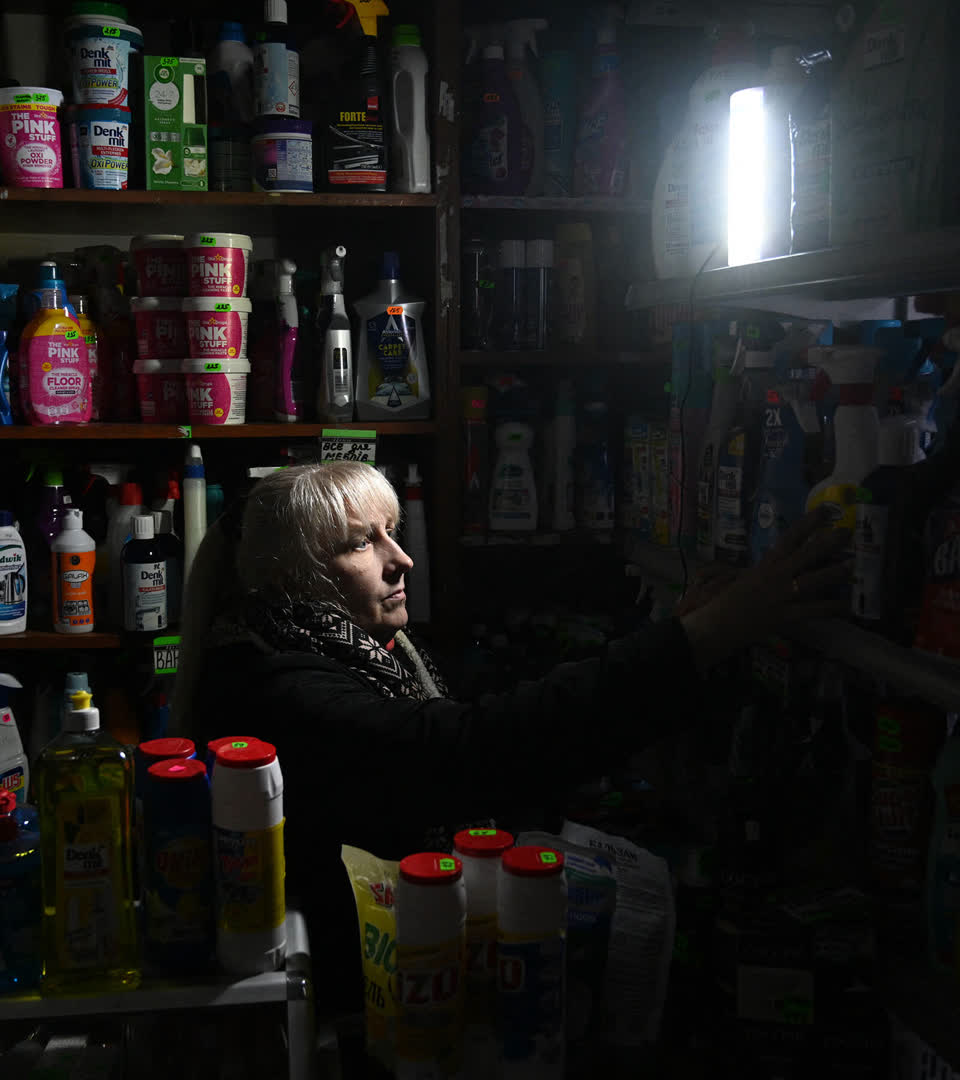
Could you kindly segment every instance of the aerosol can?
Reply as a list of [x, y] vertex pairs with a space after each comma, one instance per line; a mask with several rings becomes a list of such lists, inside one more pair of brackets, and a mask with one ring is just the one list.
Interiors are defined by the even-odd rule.
[[326, 250], [323, 254], [321, 288], [318, 306], [317, 327], [321, 358], [321, 376], [318, 387], [317, 413], [323, 420], [346, 422], [353, 420], [355, 398], [351, 329], [343, 296], [346, 247], [337, 245]]

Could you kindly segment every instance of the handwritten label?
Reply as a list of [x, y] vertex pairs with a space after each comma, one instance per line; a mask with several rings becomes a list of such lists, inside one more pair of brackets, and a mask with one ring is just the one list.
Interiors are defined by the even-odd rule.
[[220, 312], [230, 312], [232, 309], [230, 303], [216, 303], [214, 310]]
[[178, 670], [180, 653], [181, 639], [179, 635], [155, 638], [153, 642], [153, 658], [154, 674], [158, 675], [167, 674], [176, 674]]
[[321, 437], [321, 462], [342, 461], [359, 461], [374, 466], [376, 454], [376, 432], [363, 430], [323, 429]]

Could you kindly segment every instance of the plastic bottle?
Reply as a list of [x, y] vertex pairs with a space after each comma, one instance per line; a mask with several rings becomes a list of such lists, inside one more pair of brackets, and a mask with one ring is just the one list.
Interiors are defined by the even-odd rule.
[[35, 807], [18, 804], [15, 792], [0, 787], [0, 955], [4, 959], [0, 974], [0, 993], [21, 993], [31, 990], [39, 984], [43, 968], [43, 956], [41, 944], [41, 918], [42, 914], [40, 833]]
[[16, 393], [17, 377], [16, 332], [19, 327], [17, 308], [19, 284], [0, 284], [0, 425], [9, 425], [23, 420], [19, 399]]
[[405, 576], [406, 606], [409, 618], [414, 623], [428, 623], [431, 616], [430, 593], [430, 574], [422, 480], [417, 464], [410, 464], [408, 468], [405, 497], [404, 546], [414, 563], [413, 570]]
[[192, 443], [188, 450], [184, 471], [183, 495], [184, 509], [184, 526], [183, 607], [186, 607], [190, 573], [197, 550], [207, 530], [206, 507], [206, 486], [204, 466], [200, 447]]
[[462, 389], [465, 441], [464, 466], [464, 532], [468, 534], [481, 534], [486, 532], [489, 512], [489, 432], [486, 420], [488, 389], [484, 386], [469, 386]]
[[548, 514], [549, 528], [555, 531], [569, 531], [575, 527], [575, 457], [577, 442], [574, 386], [572, 380], [561, 380], [557, 384], [553, 417], [546, 435], [548, 450], [545, 472], [545, 501]]
[[833, 526], [854, 530], [856, 525], [856, 490], [877, 467], [879, 448], [879, 417], [875, 406], [873, 381], [876, 365], [882, 354], [879, 349], [857, 346], [831, 346], [809, 350], [810, 361], [828, 375], [837, 400], [833, 424], [836, 451], [834, 468], [829, 476], [811, 489], [807, 502], [808, 511], [822, 505], [828, 506]]
[[461, 345], [464, 350], [490, 350], [494, 348], [494, 320], [497, 274], [494, 267], [489, 244], [480, 236], [474, 235], [463, 244], [461, 263]]
[[22, 684], [13, 676], [6, 674], [0, 674], [0, 793], [11, 792], [21, 806], [25, 802], [29, 788], [29, 765], [9, 700], [9, 690], [14, 689], [22, 689]]
[[943, 746], [932, 775], [935, 798], [935, 808], [927, 862], [926, 898], [929, 958], [934, 967], [955, 975], [958, 968], [960, 901], [955, 885], [960, 869], [960, 853], [957, 849], [956, 838], [960, 825], [960, 809], [956, 797], [960, 779], [960, 731], [954, 715], [954, 728]]
[[83, 515], [81, 510], [69, 509], [63, 521], [63, 530], [51, 547], [53, 592], [54, 630], [66, 634], [81, 634], [93, 632], [95, 624], [95, 615], [93, 590], [96, 556], [96, 542], [83, 529]]
[[24, 632], [26, 628], [28, 608], [28, 570], [26, 550], [23, 540], [16, 526], [11, 512], [0, 509], [0, 635]]
[[419, 27], [407, 24], [394, 27], [391, 55], [392, 83], [391, 106], [391, 186], [396, 192], [413, 193], [428, 193], [431, 189], [431, 165], [426, 103], [428, 62], [422, 45]]
[[283, 779], [274, 745], [257, 740], [238, 739], [216, 751], [216, 764], [212, 776], [212, 818], [216, 891], [217, 957], [222, 969], [232, 974], [247, 975], [282, 969], [286, 953], [283, 828]]
[[697, 483], [697, 558], [707, 562], [713, 562], [715, 557], [715, 540], [717, 513], [717, 473], [721, 447], [733, 423], [740, 400], [741, 388], [740, 380], [731, 371], [733, 355], [727, 355], [714, 368], [714, 387], [710, 415], [700, 458]]
[[629, 130], [626, 95], [617, 45], [617, 23], [623, 16], [620, 5], [609, 3], [601, 6], [591, 69], [591, 82], [580, 114], [575, 157], [574, 194], [579, 195], [622, 196], [626, 190], [629, 158]]
[[477, 828], [456, 832], [453, 848], [462, 863], [466, 894], [466, 939], [465, 1066], [468, 1080], [486, 1080], [498, 1072], [496, 988], [497, 972], [497, 892], [502, 854], [514, 845], [514, 837], [509, 833], [499, 829]]
[[519, 103], [507, 72], [501, 35], [497, 40], [488, 40], [491, 32], [503, 33], [502, 28], [472, 28], [467, 31], [473, 41], [484, 40], [476, 85], [476, 100], [467, 102], [467, 128], [464, 143], [466, 154], [464, 165], [465, 189], [474, 194], [489, 195], [521, 195], [529, 182], [529, 171], [525, 173], [523, 167], [523, 152], [525, 137]]
[[563, 854], [548, 848], [523, 845], [509, 850], [502, 856], [498, 886], [498, 988], [503, 1076], [512, 1077], [530, 1076], [543, 1080], [563, 1080], [565, 1065], [563, 1017], [566, 916], [566, 895]]
[[576, 52], [567, 42], [551, 36], [550, 43], [544, 50], [540, 63], [540, 76], [544, 122], [543, 152], [544, 172], [544, 194], [554, 197], [572, 196], [574, 189], [574, 158], [577, 130], [577, 90], [579, 74]]
[[532, 350], [544, 350], [549, 346], [552, 329], [553, 311], [552, 302], [553, 286], [554, 242], [549, 239], [535, 239], [526, 241], [524, 300], [526, 305], [525, 332], [525, 347]]
[[139, 484], [124, 481], [120, 486], [120, 497], [116, 510], [110, 515], [105, 550], [108, 566], [108, 595], [110, 622], [114, 627], [122, 626], [124, 621], [122, 555], [124, 546], [133, 534], [133, 518], [144, 512], [142, 491]]
[[44, 956], [43, 992], [48, 994], [105, 993], [135, 988], [140, 982], [132, 875], [131, 805], [134, 773], [129, 751], [100, 727], [99, 710], [91, 706], [90, 694], [78, 690], [61, 732], [41, 753], [35, 765], [34, 780], [40, 822], [42, 855]]
[[543, 19], [513, 19], [504, 24], [506, 43], [506, 76], [511, 80], [519, 109], [523, 133], [521, 172], [526, 180], [522, 193], [532, 196], [543, 195], [545, 172], [544, 145], [544, 112], [540, 89], [527, 61], [527, 48], [537, 57], [537, 33], [547, 29], [547, 21]]
[[408, 420], [428, 418], [430, 414], [430, 386], [423, 318], [425, 303], [421, 298], [409, 292], [399, 278], [399, 257], [395, 251], [383, 254], [378, 285], [374, 291], [355, 303], [354, 309], [360, 321], [357, 355], [357, 419], [362, 420]]
[[80, 294], [70, 294], [67, 300], [72, 307], [86, 347], [90, 374], [91, 421], [100, 421], [106, 419], [105, 388], [99, 362], [99, 350], [100, 332], [90, 316], [90, 302], [87, 296]]
[[609, 411], [607, 401], [607, 388], [600, 379], [594, 379], [586, 389], [582, 406], [582, 426], [578, 441], [576, 499], [578, 524], [590, 530], [606, 531], [615, 528], [616, 521], [614, 469], [609, 440]]
[[685, 123], [669, 142], [656, 178], [653, 192], [651, 226], [654, 273], [659, 280], [686, 276], [689, 270], [691, 233], [690, 212], [690, 150], [691, 134]]
[[555, 343], [588, 346], [595, 344], [597, 337], [597, 291], [592, 230], [588, 223], [561, 224], [556, 228], [555, 245], [556, 326], [553, 336]]
[[523, 240], [509, 239], [500, 242], [499, 251], [496, 295], [497, 305], [497, 335], [501, 348], [507, 350], [520, 350], [526, 347], [526, 328], [527, 308], [525, 294], [526, 276], [525, 272], [526, 246]]
[[317, 413], [321, 418], [336, 422], [351, 422], [354, 416], [355, 396], [352, 335], [349, 317], [346, 312], [344, 294], [346, 248], [341, 244], [328, 249], [324, 256], [317, 324], [321, 353]]
[[124, 546], [122, 553], [123, 628], [126, 633], [152, 635], [168, 627], [167, 597], [168, 593], [167, 566], [163, 547], [155, 538], [153, 514], [137, 514], [133, 520], [133, 536]]
[[207, 58], [206, 72], [208, 95], [208, 122], [213, 126], [235, 129], [252, 124], [254, 116], [254, 54], [246, 43], [243, 26], [240, 22], [226, 21], [221, 24], [217, 42]]
[[827, 248], [830, 242], [830, 198], [832, 151], [831, 146], [832, 112], [830, 97], [830, 84], [832, 73], [832, 53], [826, 49], [801, 58], [800, 63], [806, 74], [806, 83], [801, 89], [791, 109], [790, 120], [791, 130], [792, 174], [791, 254]]
[[265, 26], [256, 36], [256, 42], [253, 52], [253, 72], [254, 112], [258, 116], [275, 114], [297, 118], [300, 114], [299, 89], [299, 53], [289, 45], [290, 32], [287, 23], [287, 0], [264, 0]]
[[211, 847], [211, 796], [205, 763], [196, 759], [160, 761], [149, 766], [143, 794], [143, 827], [144, 861], [143, 896], [145, 960], [149, 968], [173, 973], [202, 972], [207, 968], [215, 947], [213, 865]]
[[293, 286], [293, 276], [298, 268], [291, 259], [275, 260], [276, 352], [273, 368], [275, 377], [274, 392], [274, 415], [277, 422], [292, 423], [304, 421], [305, 396], [305, 377], [303, 359], [298, 350], [299, 312]]
[[495, 429], [495, 442], [498, 452], [494, 466], [490, 488], [489, 515], [489, 528], [494, 531], [535, 531], [538, 523], [538, 506], [536, 486], [530, 454], [534, 438], [533, 428], [528, 424], [517, 422], [504, 422]]
[[87, 423], [91, 420], [90, 369], [86, 344], [67, 297], [66, 288], [54, 262], [41, 263], [37, 292], [40, 306], [21, 333], [18, 350], [18, 363], [22, 369], [21, 386], [26, 392], [26, 402], [22, 402], [28, 422], [34, 425], [57, 425], [67, 423]]
[[466, 889], [461, 859], [444, 853], [425, 852], [408, 856], [400, 861], [397, 879], [396, 924], [398, 1007], [396, 1038], [396, 1073], [397, 1077], [458, 1076], [462, 1071], [465, 989], [462, 975], [465, 956]]

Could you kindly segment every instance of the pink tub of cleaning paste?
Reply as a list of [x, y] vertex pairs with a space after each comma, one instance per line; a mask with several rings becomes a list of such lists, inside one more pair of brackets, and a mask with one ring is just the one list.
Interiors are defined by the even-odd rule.
[[245, 420], [247, 384], [250, 368], [249, 362], [244, 359], [213, 361], [190, 359], [183, 361], [181, 370], [185, 373], [188, 419], [191, 425], [210, 425], [243, 424]]
[[248, 284], [248, 270], [253, 246], [250, 236], [230, 233], [207, 233], [190, 235], [184, 238], [184, 249], [188, 259], [189, 293], [195, 297], [219, 297], [223, 299], [246, 297]]
[[247, 359], [247, 329], [252, 306], [251, 301], [243, 298], [224, 300], [213, 297], [192, 297], [182, 300], [189, 354], [192, 359], [216, 360]]
[[186, 422], [187, 413], [186, 400], [186, 379], [182, 372], [183, 360], [166, 358], [138, 358], [134, 364], [141, 418], [144, 423], [177, 424]]
[[60, 129], [57, 111], [63, 100], [62, 92], [54, 89], [28, 86], [22, 87], [0, 88], [0, 178], [9, 186], [27, 188], [63, 188], [63, 178]]
[[165, 297], [133, 297], [129, 303], [135, 320], [138, 358], [182, 359], [188, 351], [186, 325], [181, 307], [182, 300]]
[[150, 234], [133, 237], [130, 248], [136, 271], [139, 296], [144, 297], [181, 297], [187, 295], [187, 265], [182, 236], [171, 234]]

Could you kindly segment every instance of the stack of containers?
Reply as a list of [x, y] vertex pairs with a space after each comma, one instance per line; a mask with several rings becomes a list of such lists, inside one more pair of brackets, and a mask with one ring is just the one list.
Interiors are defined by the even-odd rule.
[[181, 371], [187, 351], [187, 332], [182, 307], [187, 290], [187, 264], [182, 235], [153, 234], [133, 237], [131, 251], [135, 268], [139, 295], [131, 299], [131, 310], [135, 319], [137, 354], [134, 370], [136, 377], [141, 419], [146, 424], [177, 424], [185, 421], [187, 412], [185, 383]]
[[70, 59], [73, 104], [65, 109], [75, 188], [120, 190], [128, 188], [131, 115], [129, 104], [129, 75], [131, 54], [144, 48], [141, 31], [127, 22], [127, 8], [118, 4], [80, 0], [72, 4], [72, 13], [65, 24], [65, 41]]
[[249, 316], [253, 306], [247, 297], [253, 244], [250, 236], [230, 233], [197, 233], [185, 238], [183, 246], [187, 262], [190, 296], [183, 303], [189, 358], [184, 363], [189, 424], [244, 424], [246, 415], [247, 382], [250, 371], [247, 348]]

